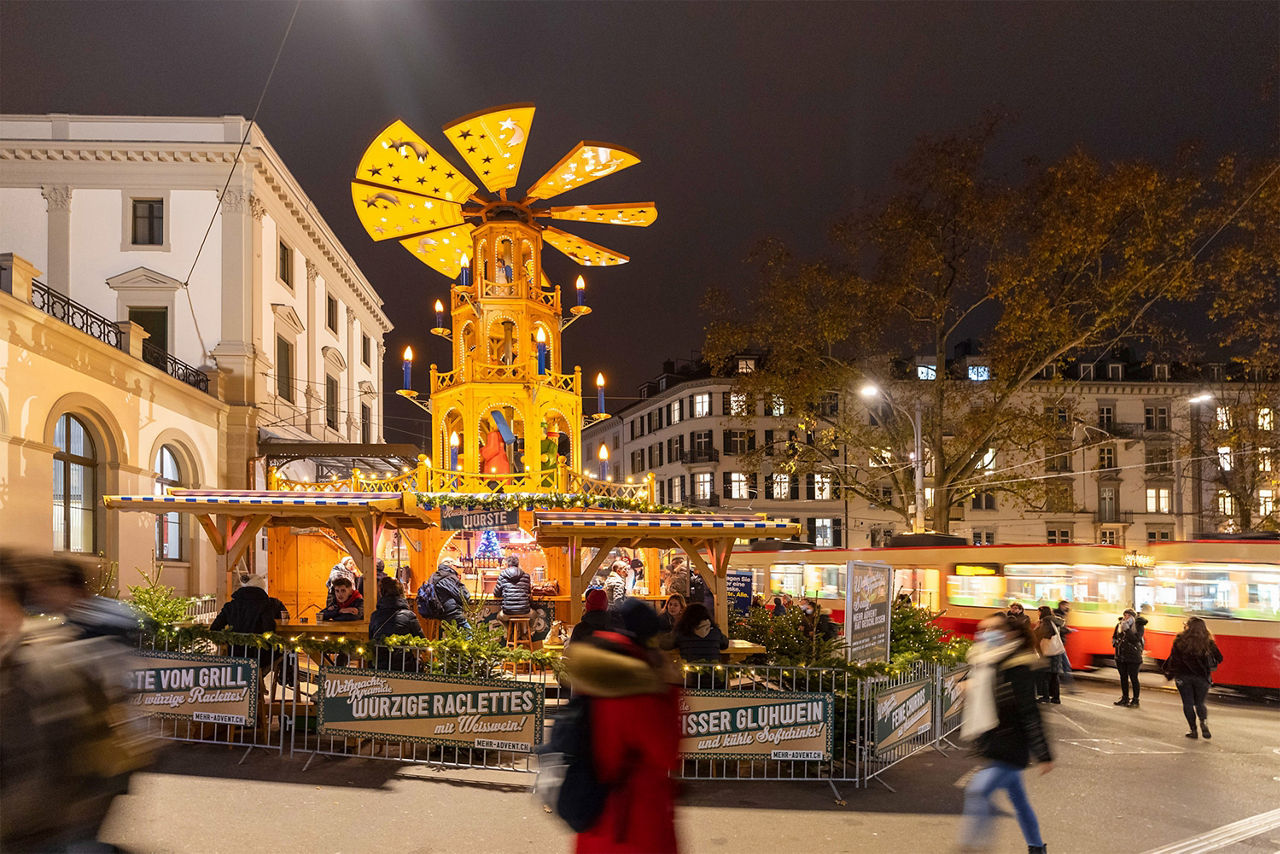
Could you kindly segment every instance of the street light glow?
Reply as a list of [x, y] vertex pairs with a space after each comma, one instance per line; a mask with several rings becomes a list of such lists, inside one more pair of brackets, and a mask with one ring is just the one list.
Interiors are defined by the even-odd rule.
[[1213, 395], [1207, 392], [1203, 392], [1188, 399], [1188, 402], [1193, 404], [1209, 402], [1213, 400]]
[[863, 385], [860, 389], [860, 395], [865, 398], [879, 397], [880, 391], [879, 387], [871, 383]]

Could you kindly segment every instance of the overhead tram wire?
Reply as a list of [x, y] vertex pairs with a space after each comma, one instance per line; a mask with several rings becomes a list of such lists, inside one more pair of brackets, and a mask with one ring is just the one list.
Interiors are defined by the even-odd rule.
[[189, 282], [219, 213], [221, 202], [224, 198], [241, 156], [253, 128], [295, 20], [303, 0], [296, 0], [295, 6], [279, 45], [271, 67], [244, 135], [237, 149], [222, 189], [218, 194], [217, 202], [189, 270], [181, 285], [186, 295], [194, 326], [201, 348], [203, 357], [207, 359], [210, 355], [200, 330], [198, 320], [190, 293]]

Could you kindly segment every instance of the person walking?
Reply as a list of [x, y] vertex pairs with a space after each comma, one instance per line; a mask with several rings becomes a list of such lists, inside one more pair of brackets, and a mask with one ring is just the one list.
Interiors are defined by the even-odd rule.
[[1034, 633], [1042, 660], [1042, 666], [1038, 674], [1038, 700], [1042, 703], [1061, 704], [1058, 668], [1058, 657], [1065, 652], [1060, 629], [1057, 619], [1049, 606], [1038, 606], [1038, 620]]
[[1030, 616], [1026, 614], [1023, 606], [1020, 602], [1014, 601], [1010, 603], [1007, 613], [1009, 617], [1024, 625], [1030, 626]]
[[[1212, 737], [1207, 724], [1207, 694], [1212, 681], [1212, 674], [1223, 660], [1223, 656], [1202, 618], [1190, 617], [1181, 633], [1175, 637], [1169, 657], [1165, 661], [1162, 668], [1167, 680], [1174, 679], [1182, 701], [1183, 712], [1189, 727], [1185, 737], [1195, 739], [1202, 735], [1206, 740]], [[1198, 715], [1200, 731], [1198, 736], [1196, 725]]]
[[1023, 771], [1035, 759], [1042, 774], [1052, 770], [1052, 757], [1041, 721], [1035, 691], [1036, 641], [1029, 627], [1012, 617], [998, 616], [985, 619], [980, 625], [976, 642], [967, 655], [971, 668], [966, 690], [961, 735], [973, 742], [976, 752], [990, 762], [976, 773], [966, 788], [961, 836], [962, 851], [985, 850], [990, 824], [997, 811], [990, 799], [997, 789], [1006, 790], [1030, 854], [1043, 854], [1048, 851], [1024, 786]]
[[575, 695], [588, 697], [592, 759], [597, 780], [610, 788], [603, 811], [593, 826], [578, 834], [574, 850], [580, 854], [599, 852], [673, 854], [679, 849], [674, 822], [676, 784], [669, 775], [680, 766], [680, 718], [678, 681], [670, 666], [649, 644], [658, 631], [658, 616], [644, 600], [625, 597], [614, 611], [620, 625], [617, 631], [598, 631], [590, 638], [572, 644], [564, 659]]
[[1112, 644], [1115, 651], [1115, 661], [1120, 674], [1121, 698], [1113, 705], [1139, 708], [1140, 692], [1139, 672], [1142, 663], [1145, 644], [1145, 627], [1148, 621], [1131, 609], [1126, 609], [1113, 631]]

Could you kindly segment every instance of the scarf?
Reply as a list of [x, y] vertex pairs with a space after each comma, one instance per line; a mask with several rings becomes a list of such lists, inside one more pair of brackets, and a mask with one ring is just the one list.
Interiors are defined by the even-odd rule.
[[999, 721], [995, 698], [995, 684], [998, 665], [1007, 657], [1016, 651], [1020, 643], [1017, 639], [997, 646], [987, 643], [976, 644], [970, 649], [967, 658], [971, 668], [965, 687], [961, 734], [964, 739], [972, 740], [997, 727]]

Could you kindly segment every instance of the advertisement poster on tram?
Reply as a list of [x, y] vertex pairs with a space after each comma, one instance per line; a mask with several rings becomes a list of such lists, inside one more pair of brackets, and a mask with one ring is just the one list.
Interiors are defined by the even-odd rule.
[[453, 677], [348, 668], [326, 667], [320, 673], [318, 731], [321, 735], [358, 736], [431, 744], [527, 753], [542, 742], [545, 698], [542, 685], [491, 679]]
[[758, 759], [820, 761], [829, 759], [832, 755], [834, 702], [832, 694], [801, 692], [749, 692], [707, 689], [686, 691], [682, 694], [680, 711], [681, 733], [680, 752], [685, 758], [704, 759]]
[[892, 569], [888, 564], [859, 561], [847, 561], [845, 628], [848, 660], [853, 663], [885, 662], [889, 660], [891, 614], [890, 594]]
[[171, 719], [187, 719], [197, 722], [250, 726], [255, 723], [259, 694], [259, 665], [256, 660], [195, 654], [152, 652], [134, 657], [129, 682], [133, 703], [152, 716]]
[[753, 579], [751, 571], [731, 570], [727, 572], [726, 587], [730, 612], [745, 615], [749, 612], [753, 591]]
[[923, 733], [929, 732], [933, 725], [933, 681], [926, 679], [882, 689], [876, 696], [874, 707], [875, 752], [877, 757], [883, 756], [894, 748]]

